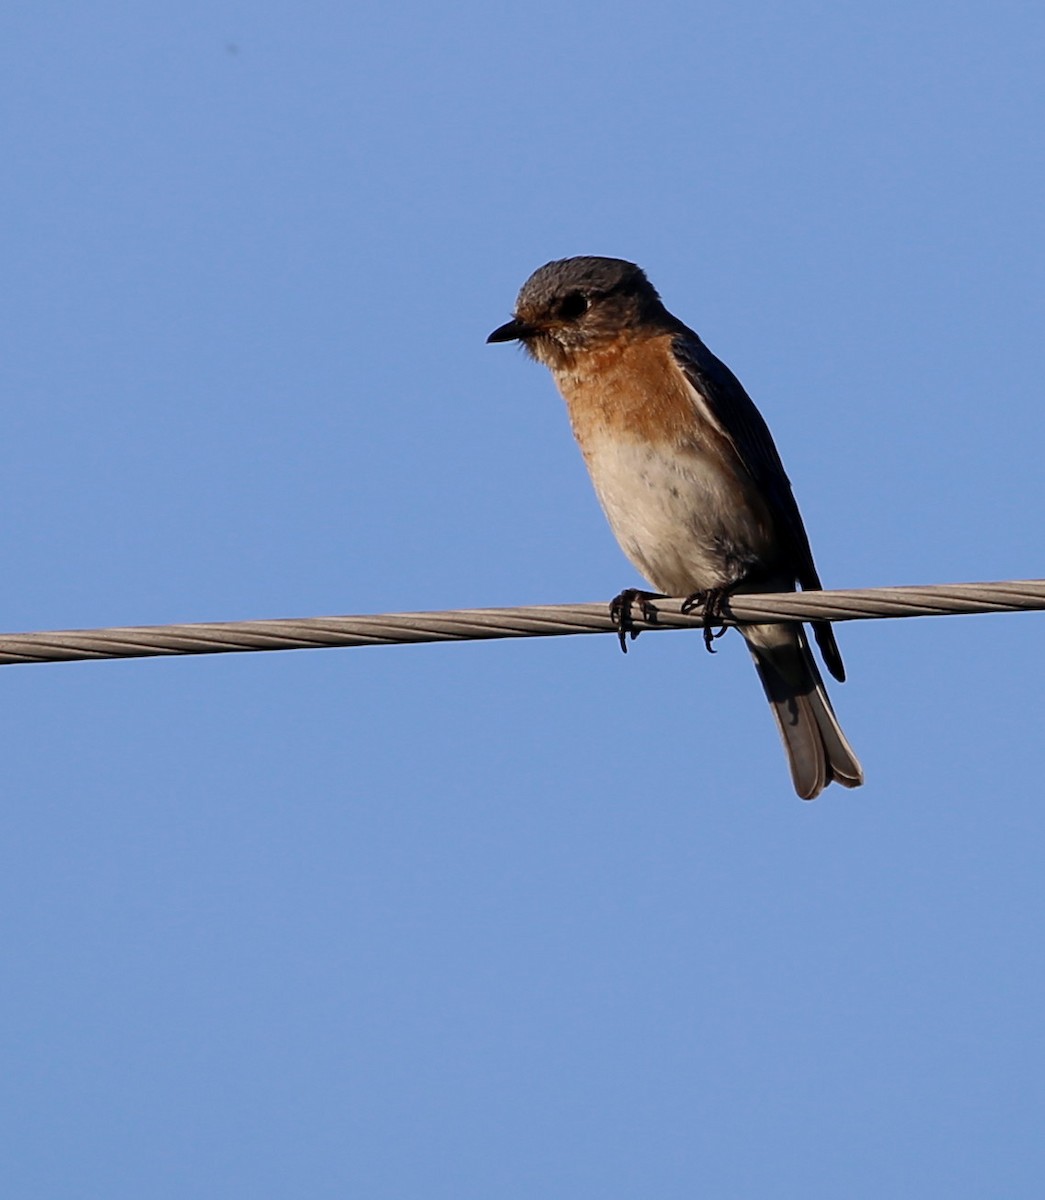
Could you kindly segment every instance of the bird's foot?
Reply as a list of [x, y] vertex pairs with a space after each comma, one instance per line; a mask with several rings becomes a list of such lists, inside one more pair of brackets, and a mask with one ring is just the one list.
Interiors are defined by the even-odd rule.
[[627, 639], [629, 635], [633, 641], [641, 631], [634, 628], [633, 619], [633, 607], [637, 602], [642, 620], [647, 623], [655, 623], [657, 619], [657, 611], [652, 601], [664, 598], [663, 594], [628, 587], [618, 594], [610, 604], [609, 611], [611, 621], [617, 632], [622, 652], [627, 653]]
[[[683, 601], [680, 610], [684, 615], [702, 606], [704, 623], [703, 634], [706, 651], [715, 653], [713, 642], [724, 635], [729, 627], [722, 623], [728, 596], [728, 589], [718, 588], [693, 593]], [[716, 622], [720, 627], [716, 629]]]

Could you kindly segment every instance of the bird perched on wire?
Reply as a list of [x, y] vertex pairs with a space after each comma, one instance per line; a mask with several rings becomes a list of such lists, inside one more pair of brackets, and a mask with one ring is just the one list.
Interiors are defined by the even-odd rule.
[[[685, 324], [668, 312], [642, 270], [632, 262], [606, 257], [577, 257], [551, 262], [537, 270], [521, 288], [512, 319], [489, 335], [488, 342], [517, 341], [550, 370], [567, 405], [572, 427], [606, 516], [625, 554], [659, 593], [624, 590], [610, 606], [624, 648], [634, 602], [647, 618], [656, 614], [650, 603], [661, 593], [704, 605], [706, 643], [711, 650], [711, 624], [730, 593], [821, 588], [800, 513], [768, 427], [736, 377]], [[862, 768], [838, 724], [801, 624], [746, 625], [741, 628], [785, 744], [795, 789], [803, 799], [814, 799], [832, 780], [851, 788], [863, 783]], [[812, 626], [826, 664], [834, 678], [844, 681], [844, 669], [831, 625], [823, 621]]]

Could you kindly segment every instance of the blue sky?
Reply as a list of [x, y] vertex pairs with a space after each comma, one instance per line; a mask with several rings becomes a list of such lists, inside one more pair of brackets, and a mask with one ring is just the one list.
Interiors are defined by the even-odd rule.
[[[1045, 618], [1021, 615], [857, 624], [839, 630], [850, 679], [832, 695], [868, 776], [864, 789], [798, 802], [757, 680], [735, 635], [710, 659], [696, 634], [648, 636], [624, 659], [610, 637], [8, 668], [0, 680], [4, 765], [0, 923], [5, 1173], [13, 1196], [492, 1197], [1038, 1196], [1044, 1160], [1041, 730]], [[5, 14], [0, 54], [5, 170], [3, 629], [20, 630], [607, 599], [636, 579], [604, 524], [548, 374], [510, 349], [483, 345], [534, 267], [565, 254], [608, 254], [640, 261], [673, 309], [739, 374], [774, 429], [828, 587], [1040, 577], [1045, 79], [1041, 7], [1017, 3], [480, 5], [188, 2], [176, 5], [34, 3]]]

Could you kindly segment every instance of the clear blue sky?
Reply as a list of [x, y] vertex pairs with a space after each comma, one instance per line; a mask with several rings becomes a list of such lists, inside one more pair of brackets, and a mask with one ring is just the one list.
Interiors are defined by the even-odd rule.
[[[738, 637], [708, 658], [697, 635], [650, 635], [624, 659], [609, 638], [7, 668], [0, 672], [3, 1172], [10, 1197], [492, 1198], [1039, 1197], [1045, 1163], [1043, 685], [1045, 615], [854, 624], [839, 631], [851, 681], [832, 692], [869, 782], [804, 805], [793, 796], [777, 735]], [[2, 629], [7, 630], [607, 599], [636, 579], [604, 524], [548, 374], [512, 350], [483, 344], [531, 270], [554, 256], [604, 254], [632, 258], [745, 383], [775, 430], [827, 585], [853, 586], [1042, 576], [1042, 341], [1045, 282], [1045, 14], [1032, 3], [646, 4], [38, 3], [8, 8], [0, 41], [4, 160]]]

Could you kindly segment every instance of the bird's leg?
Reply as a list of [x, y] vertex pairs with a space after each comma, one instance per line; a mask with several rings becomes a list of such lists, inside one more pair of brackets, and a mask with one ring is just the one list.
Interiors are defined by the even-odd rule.
[[627, 653], [626, 641], [629, 633], [633, 641], [641, 631], [635, 629], [633, 623], [633, 605], [638, 602], [642, 620], [648, 623], [655, 623], [657, 619], [657, 610], [651, 601], [664, 598], [663, 594], [628, 587], [618, 594], [610, 604], [609, 611], [611, 621], [618, 634], [622, 652]]
[[[703, 633], [706, 650], [710, 653], [714, 653], [713, 641], [722, 637], [729, 627], [721, 623], [725, 612], [725, 606], [728, 595], [728, 588], [717, 588], [693, 593], [683, 601], [680, 610], [683, 614], [688, 614], [698, 607], [703, 607], [704, 628]], [[716, 630], [714, 626], [718, 622], [722, 626]]]

